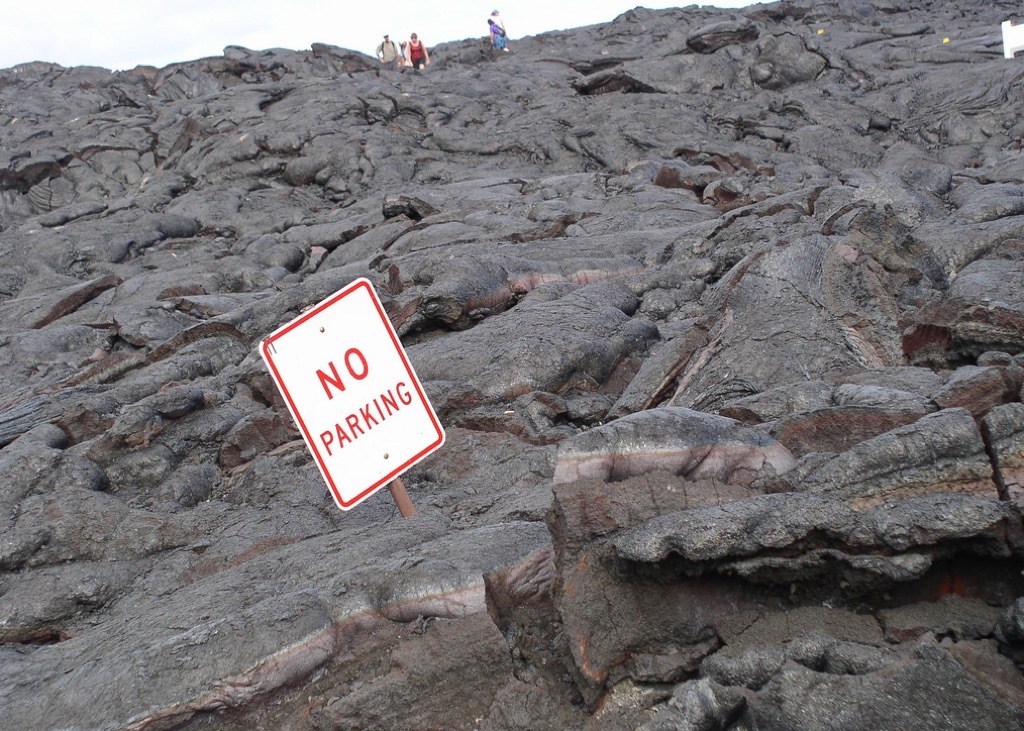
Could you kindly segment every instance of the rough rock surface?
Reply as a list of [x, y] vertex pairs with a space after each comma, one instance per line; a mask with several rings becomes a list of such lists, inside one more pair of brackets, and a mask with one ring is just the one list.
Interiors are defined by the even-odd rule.
[[[496, 57], [477, 39], [437, 46], [427, 72], [383, 70], [366, 56], [320, 42], [303, 51], [225, 48], [224, 56], [118, 73], [35, 62], [0, 71], [0, 667], [0, 729], [694, 729], [1007, 729], [1024, 727], [1024, 119], [1024, 66], [1003, 57], [999, 24], [1021, 12], [1011, 1], [783, 0], [734, 11], [695, 7], [630, 11], [609, 23], [518, 40]], [[404, 475], [418, 515], [403, 520], [385, 490], [351, 512], [338, 512], [257, 352], [261, 337], [360, 276], [372, 280], [447, 431], [446, 446]]]

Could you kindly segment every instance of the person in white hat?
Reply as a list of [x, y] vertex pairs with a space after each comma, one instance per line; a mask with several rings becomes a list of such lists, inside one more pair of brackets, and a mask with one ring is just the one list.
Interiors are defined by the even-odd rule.
[[497, 8], [491, 12], [491, 19], [494, 20], [495, 24], [499, 26], [507, 35], [507, 30]]
[[378, 59], [382, 64], [400, 67], [400, 57], [398, 47], [394, 42], [390, 40], [389, 35], [385, 33], [382, 43], [377, 46], [376, 53]]
[[[489, 25], [492, 29], [491, 33], [492, 43], [495, 48], [499, 48], [503, 51], [508, 52], [507, 41], [507, 30], [498, 10], [494, 9], [491, 13], [490, 17], [488, 21]], [[500, 28], [501, 32], [496, 35], [494, 31], [495, 27]]]

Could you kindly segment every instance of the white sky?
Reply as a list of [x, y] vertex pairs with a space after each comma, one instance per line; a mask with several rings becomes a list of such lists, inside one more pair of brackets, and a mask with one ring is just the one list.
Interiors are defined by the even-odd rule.
[[[385, 32], [398, 42], [414, 32], [430, 47], [441, 42], [487, 36], [487, 19], [494, 8], [500, 9], [511, 39], [549, 31], [607, 22], [637, 5], [656, 9], [688, 6], [692, 2], [647, 2], [632, 0], [452, 0], [230, 0], [4, 0], [0, 5], [0, 69], [31, 61], [49, 61], [65, 66], [100, 66], [114, 70], [129, 69], [141, 64], [158, 66], [222, 54], [225, 46], [237, 45], [256, 50], [271, 48], [307, 49], [316, 41], [372, 54]], [[696, 4], [738, 8], [755, 4], [750, 0], [698, 0]]]

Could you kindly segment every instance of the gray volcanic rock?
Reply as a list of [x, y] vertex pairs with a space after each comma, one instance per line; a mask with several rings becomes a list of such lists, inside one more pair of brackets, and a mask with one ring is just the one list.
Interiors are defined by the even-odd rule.
[[[845, 659], [864, 654], [863, 647], [823, 637], [816, 652], [791, 656], [794, 640], [780, 656], [771, 680], [744, 688], [704, 678], [679, 685], [664, 709], [640, 728], [646, 731], [732, 727], [774, 729], [875, 729], [893, 722], [901, 729], [922, 730], [937, 728], [1011, 728], [1020, 725], [1024, 718], [1019, 711], [1024, 687], [1014, 681], [1015, 670], [1005, 657], [1001, 666], [980, 668], [974, 664], [986, 649], [983, 643], [958, 643], [954, 648], [923, 642], [902, 657], [866, 663]], [[952, 694], [939, 690], [954, 686], [962, 691]], [[921, 712], [910, 712], [921, 703]]]
[[716, 479], [728, 484], [749, 484], [756, 476], [788, 472], [796, 463], [786, 449], [765, 434], [722, 417], [675, 407], [664, 407], [627, 416], [564, 441], [561, 445], [553, 479], [555, 484], [595, 478], [610, 482], [656, 470], [682, 475], [691, 480]]
[[992, 476], [992, 465], [977, 424], [966, 409], [946, 409], [926, 416], [913, 423], [861, 442], [845, 452], [836, 455], [812, 454], [792, 470], [777, 479], [779, 484], [770, 485], [773, 490], [785, 489], [841, 497], [857, 510], [866, 509], [892, 500], [930, 492], [964, 492], [991, 498], [998, 495]]
[[[1024, 194], [1021, 60], [1003, 58], [999, 26], [1021, 9], [1010, 1], [787, 0], [728, 11], [707, 7], [628, 11], [609, 23], [519, 39], [497, 56], [476, 38], [437, 46], [425, 72], [384, 70], [368, 56], [320, 42], [308, 50], [226, 48], [222, 56], [121, 72], [37, 62], [0, 70], [0, 649], [0, 727], [34, 729], [700, 729], [1019, 728], [1024, 722]], [[362, 276], [372, 282], [447, 432], [446, 445], [403, 475], [418, 515], [403, 520], [385, 490], [346, 513], [336, 509], [258, 352], [263, 337]]]

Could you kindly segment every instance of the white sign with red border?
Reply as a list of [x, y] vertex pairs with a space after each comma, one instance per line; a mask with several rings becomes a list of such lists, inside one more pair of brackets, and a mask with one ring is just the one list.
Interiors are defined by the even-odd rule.
[[351, 509], [441, 446], [446, 436], [370, 281], [360, 278], [275, 331], [261, 342], [261, 353], [339, 508]]

